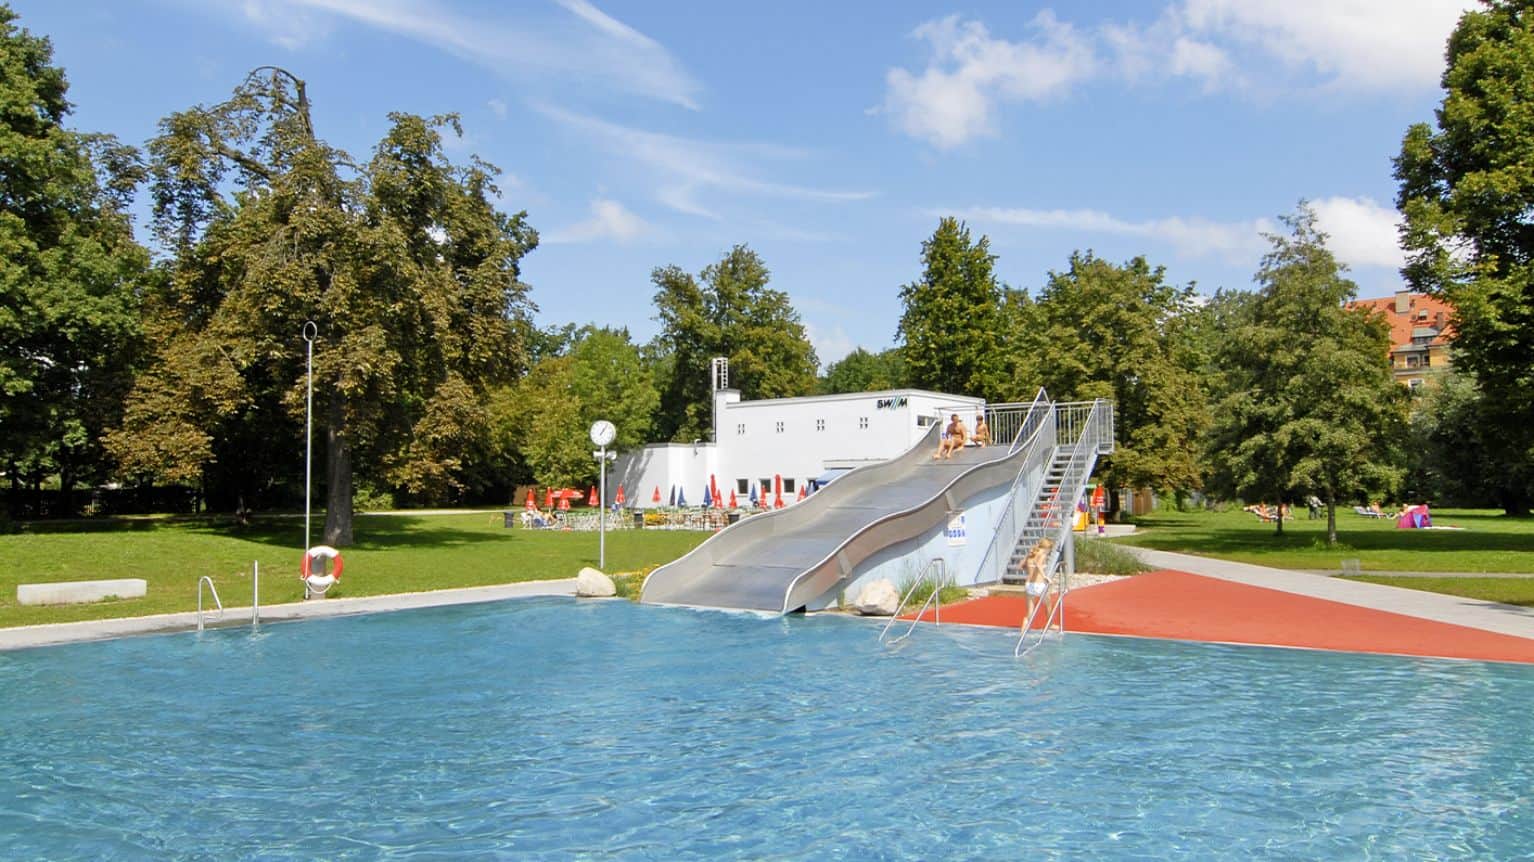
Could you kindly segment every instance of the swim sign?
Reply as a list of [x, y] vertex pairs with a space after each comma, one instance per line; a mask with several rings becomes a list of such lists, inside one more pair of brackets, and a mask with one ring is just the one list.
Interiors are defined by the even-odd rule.
[[967, 544], [967, 535], [964, 511], [951, 512], [945, 532], [949, 546], [962, 546]]
[[908, 398], [904, 396], [894, 397], [876, 399], [876, 409], [896, 409], [903, 408], [908, 406]]

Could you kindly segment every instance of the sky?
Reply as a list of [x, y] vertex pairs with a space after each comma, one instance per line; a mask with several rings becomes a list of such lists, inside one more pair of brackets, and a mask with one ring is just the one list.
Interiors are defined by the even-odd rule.
[[1141, 254], [1199, 292], [1248, 287], [1279, 217], [1307, 199], [1365, 298], [1401, 289], [1391, 162], [1408, 124], [1430, 120], [1439, 101], [1444, 42], [1469, 0], [1171, 0], [1167, 2], [971, 2], [961, 6], [906, 2], [661, 3], [654, 0], [209, 0], [13, 0], [22, 27], [50, 38], [71, 82], [72, 126], [143, 144], [168, 113], [223, 100], [254, 66], [279, 64], [307, 81], [320, 136], [364, 158], [386, 130], [388, 112], [461, 113], [465, 135], [447, 145], [456, 162], [476, 154], [501, 168], [502, 208], [525, 211], [542, 239], [522, 265], [541, 324], [625, 325], [640, 342], [655, 334], [651, 270], [673, 263], [695, 273], [741, 242], [758, 251], [801, 314], [823, 364], [861, 346], [875, 351], [894, 343], [901, 285], [920, 277], [920, 246], [946, 214], [990, 238], [998, 275], [1008, 285], [1035, 293], [1079, 249], [1119, 262]]

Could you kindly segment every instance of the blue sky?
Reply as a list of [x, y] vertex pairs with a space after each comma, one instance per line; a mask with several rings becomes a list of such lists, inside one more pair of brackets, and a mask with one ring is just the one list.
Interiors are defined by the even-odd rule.
[[1202, 291], [1248, 286], [1276, 216], [1309, 198], [1365, 296], [1385, 295], [1399, 286], [1390, 160], [1408, 123], [1430, 119], [1438, 101], [1443, 43], [1468, 0], [1180, 0], [1110, 3], [974, 2], [961, 6], [892, 2], [672, 3], [586, 0], [504, 3], [485, 0], [250, 0], [202, 3], [191, 0], [18, 0], [22, 26], [50, 37], [70, 77], [75, 126], [143, 143], [168, 112], [220, 100], [255, 65], [280, 64], [307, 80], [321, 136], [360, 156], [378, 140], [391, 110], [462, 113], [467, 136], [450, 147], [455, 160], [474, 152], [503, 168], [504, 206], [527, 211], [543, 242], [523, 263], [543, 323], [625, 324], [641, 341], [654, 333], [649, 271], [671, 262], [695, 272], [740, 241], [758, 250], [805, 319], [823, 361], [891, 344], [899, 313], [898, 288], [918, 275], [920, 244], [943, 214], [956, 214], [990, 238], [1005, 282], [1034, 291], [1079, 248], [1119, 261], [1140, 253]]

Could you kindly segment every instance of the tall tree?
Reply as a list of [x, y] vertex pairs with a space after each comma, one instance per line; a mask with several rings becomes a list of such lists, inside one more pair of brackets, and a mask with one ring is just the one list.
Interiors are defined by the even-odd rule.
[[138, 294], [146, 284], [149, 256], [134, 240], [126, 206], [142, 168], [138, 153], [108, 137], [72, 132], [62, 125], [70, 110], [65, 72], [53, 64], [51, 43], [19, 27], [13, 10], [0, 5], [0, 429], [0, 461], [12, 481], [12, 506], [18, 505], [17, 487], [23, 475], [34, 485], [55, 474], [66, 497], [78, 481], [102, 476], [101, 435], [117, 419], [139, 345]]
[[652, 274], [662, 349], [668, 358], [670, 379], [663, 381], [657, 431], [663, 438], [682, 441], [709, 437], [712, 404], [710, 366], [713, 357], [728, 357], [731, 385], [746, 399], [785, 397], [809, 394], [815, 390], [817, 360], [799, 315], [784, 292], [767, 287], [771, 275], [758, 254], [745, 245], [736, 245], [717, 262], [705, 268], [696, 279], [677, 266], [658, 267]]
[[574, 343], [567, 353], [542, 359], [517, 385], [497, 394], [492, 407], [493, 434], [515, 449], [538, 483], [549, 486], [579, 486], [596, 483], [597, 463], [592, 459], [588, 428], [599, 419], [611, 420], [618, 431], [612, 450], [633, 448], [649, 441], [659, 397], [650, 374], [626, 330], [587, 326], [575, 331]]
[[364, 165], [324, 143], [316, 134], [304, 82], [282, 69], [253, 72], [227, 102], [170, 115], [151, 145], [156, 228], [174, 257], [167, 265], [167, 288], [152, 299], [159, 337], [156, 367], [141, 379], [118, 442], [124, 460], [166, 476], [250, 464], [242, 478], [249, 485], [293, 462], [304, 405], [303, 324], [315, 321], [315, 418], [325, 437], [326, 543], [350, 544], [354, 465], [367, 464], [383, 480], [417, 493], [436, 484], [461, 485], [465, 451], [482, 444], [485, 387], [510, 381], [524, 368], [529, 301], [518, 277], [518, 262], [537, 242], [524, 214], [506, 215], [493, 208], [495, 168], [476, 159], [457, 167], [443, 155], [441, 131], [460, 132], [456, 118], [392, 114], [390, 129]]
[[874, 353], [858, 347], [842, 359], [827, 366], [820, 382], [819, 391], [825, 394], [852, 393], [902, 388], [906, 386], [906, 373], [901, 348], [889, 348], [878, 353]]
[[[1513, 444], [1507, 470], [1526, 473], [1534, 458], [1534, 388], [1534, 151], [1528, 144], [1534, 137], [1534, 3], [1529, 0], [1486, 0], [1485, 8], [1465, 13], [1448, 41], [1443, 99], [1436, 113], [1437, 130], [1423, 122], [1409, 127], [1394, 166], [1399, 185], [1397, 204], [1405, 218], [1400, 237], [1409, 255], [1403, 273], [1412, 286], [1438, 294], [1453, 306], [1454, 363], [1472, 374], [1485, 398], [1481, 415]], [[1521, 493], [1503, 496], [1508, 514], [1525, 514], [1534, 498], [1534, 489], [1525, 488]]]
[[952, 217], [943, 217], [931, 238], [922, 243], [923, 272], [921, 278], [900, 288], [903, 310], [897, 331], [911, 385], [937, 391], [995, 399], [1005, 377], [1005, 360], [998, 349], [1003, 290], [993, 271], [995, 256], [990, 253], [988, 237], [973, 241], [967, 225]]
[[1411, 414], [1411, 499], [1425, 499], [1452, 505], [1493, 506], [1515, 511], [1534, 486], [1534, 460], [1523, 458], [1521, 452], [1508, 450], [1516, 444], [1486, 415], [1488, 402], [1477, 389], [1473, 378], [1458, 370], [1425, 389], [1415, 401]]
[[1163, 270], [1138, 257], [1118, 266], [1089, 253], [1073, 253], [1067, 271], [1054, 273], [1029, 312], [1028, 347], [1008, 351], [1026, 358], [1020, 375], [1030, 382], [1016, 387], [1022, 392], [1042, 384], [1056, 400], [1113, 399], [1116, 416], [1117, 447], [1103, 469], [1111, 487], [1147, 487], [1169, 493], [1202, 487], [1203, 467], [1197, 444], [1209, 423], [1207, 394], [1199, 373], [1199, 358], [1188, 320], [1194, 312], [1192, 285], [1181, 287], [1167, 284]]
[[[1272, 246], [1256, 276], [1260, 291], [1250, 304], [1238, 307], [1244, 319], [1228, 335], [1218, 356], [1228, 390], [1216, 408], [1210, 448], [1216, 484], [1241, 497], [1282, 503], [1302, 494], [1316, 494], [1328, 507], [1328, 544], [1336, 543], [1335, 506], [1340, 499], [1386, 494], [1401, 478], [1399, 445], [1405, 433], [1405, 389], [1395, 382], [1388, 364], [1389, 327], [1380, 316], [1343, 306], [1357, 291], [1325, 244], [1326, 236], [1316, 228], [1314, 211], [1302, 202], [1296, 213], [1280, 218], [1290, 233], [1268, 236]], [[1275, 518], [1276, 530], [1281, 533], [1284, 521]]]

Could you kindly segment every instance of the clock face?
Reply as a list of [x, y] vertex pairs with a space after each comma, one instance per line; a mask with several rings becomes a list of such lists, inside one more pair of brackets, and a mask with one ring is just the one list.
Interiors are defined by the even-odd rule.
[[599, 420], [593, 424], [590, 430], [590, 438], [595, 445], [606, 446], [614, 440], [616, 433], [615, 425], [606, 420]]

